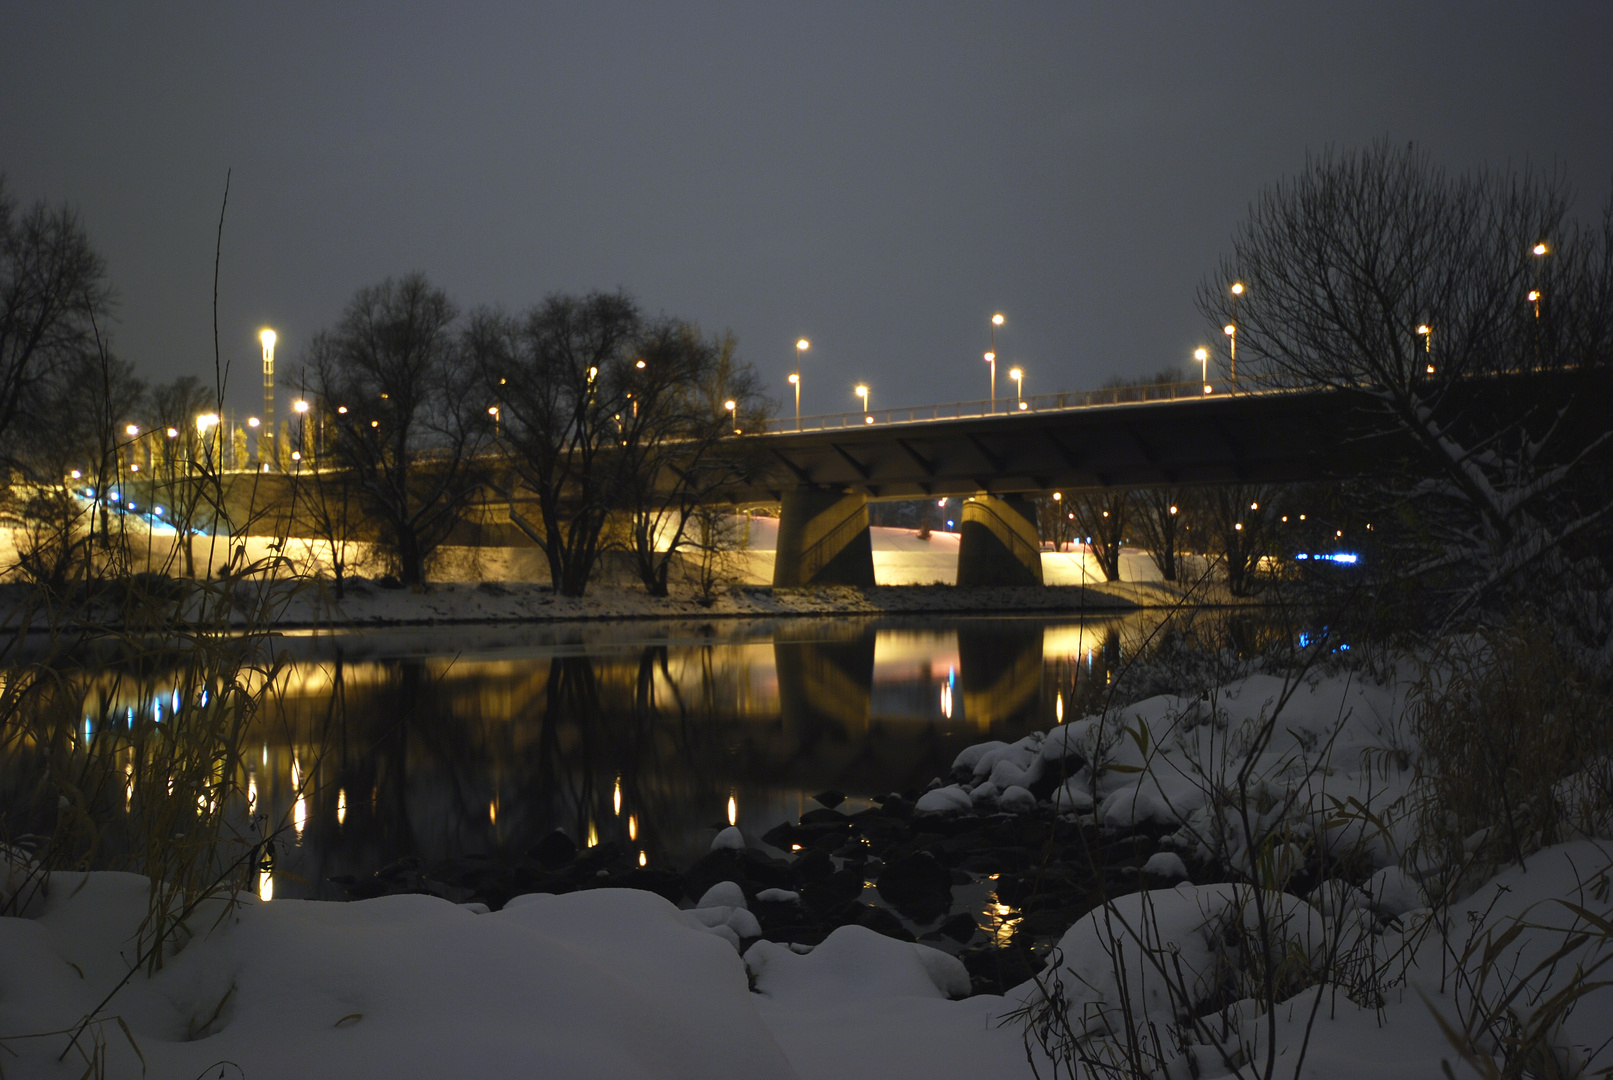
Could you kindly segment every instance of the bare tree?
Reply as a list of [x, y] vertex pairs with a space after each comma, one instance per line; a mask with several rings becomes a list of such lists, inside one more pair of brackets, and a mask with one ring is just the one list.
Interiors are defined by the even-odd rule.
[[15, 462], [31, 436], [42, 430], [28, 419], [43, 417], [58, 388], [52, 384], [74, 362], [97, 353], [97, 319], [104, 320], [111, 296], [103, 262], [93, 249], [75, 214], [65, 207], [52, 210], [42, 201], [21, 212], [0, 179], [0, 453]]
[[1081, 493], [1064, 500], [1070, 505], [1067, 513], [1074, 513], [1079, 536], [1086, 538], [1092, 552], [1097, 558], [1107, 581], [1118, 581], [1120, 577], [1120, 556], [1132, 507], [1132, 494], [1119, 488]]
[[1133, 525], [1142, 545], [1166, 582], [1176, 582], [1181, 575], [1184, 491], [1168, 486], [1142, 489], [1135, 493], [1133, 501], [1134, 510]]
[[1207, 534], [1211, 555], [1221, 561], [1229, 591], [1235, 596], [1248, 596], [1257, 590], [1263, 559], [1273, 554], [1273, 523], [1279, 519], [1278, 488], [1259, 485], [1233, 485], [1200, 489], [1188, 497], [1193, 519]]
[[454, 326], [457, 311], [446, 295], [418, 274], [359, 290], [336, 327], [319, 335], [313, 343], [309, 365], [310, 383], [322, 399], [334, 432], [327, 431], [327, 455], [332, 464], [349, 472], [356, 496], [375, 526], [380, 544], [395, 562], [400, 580], [407, 585], [424, 584], [428, 559], [458, 525], [482, 478], [477, 456], [490, 432], [486, 405], [460, 353]]
[[[544, 550], [555, 590], [567, 596], [583, 596], [605, 542], [605, 530], [612, 508], [619, 504], [624, 414], [630, 417], [641, 319], [636, 305], [623, 294], [594, 293], [581, 297], [554, 294], [519, 319], [494, 310], [478, 312], [466, 335], [466, 348], [482, 381], [483, 393], [495, 402], [499, 438], [510, 472], [497, 482], [513, 523]], [[536, 501], [539, 518], [535, 523], [519, 508], [524, 496]]]
[[742, 478], [755, 465], [747, 443], [731, 437], [747, 428], [761, 429], [767, 405], [752, 367], [735, 359], [735, 341], [731, 334], [707, 342], [695, 326], [666, 320], [642, 332], [633, 367], [624, 369], [631, 388], [623, 391], [619, 508], [630, 517], [632, 553], [636, 570], [650, 595], [666, 596], [669, 570], [687, 542], [690, 522], [697, 525], [703, 595], [710, 596], [710, 557], [727, 535], [726, 526], [710, 514], [696, 515], [722, 488]]
[[1404, 535], [1417, 541], [1395, 556], [1410, 577], [1442, 582], [1448, 617], [1495, 596], [1525, 570], [1549, 566], [1573, 550], [1606, 552], [1608, 544], [1587, 540], [1605, 530], [1612, 502], [1588, 478], [1608, 457], [1607, 426], [1594, 416], [1591, 388], [1605, 385], [1613, 336], [1613, 203], [1599, 227], [1579, 226], [1568, 217], [1570, 195], [1559, 178], [1508, 172], [1445, 173], [1420, 150], [1377, 143], [1364, 151], [1313, 157], [1298, 176], [1270, 186], [1255, 202], [1217, 276], [1201, 288], [1200, 308], [1217, 326], [1236, 318], [1240, 384], [1335, 387], [1373, 409], [1383, 430], [1404, 439], [1411, 449], [1402, 476], [1385, 481], [1382, 501], [1417, 519]]

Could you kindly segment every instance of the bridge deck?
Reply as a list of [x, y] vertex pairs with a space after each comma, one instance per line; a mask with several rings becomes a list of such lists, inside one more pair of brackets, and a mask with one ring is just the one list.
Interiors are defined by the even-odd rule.
[[[1397, 445], [1381, 435], [1337, 391], [1297, 390], [1205, 395], [1198, 384], [1190, 384], [1196, 394], [1160, 394], [1152, 399], [1123, 401], [1115, 391], [1045, 396], [1020, 410], [1012, 399], [986, 415], [913, 415], [951, 407], [891, 410], [869, 414], [873, 422], [829, 424], [833, 418], [803, 418], [804, 431], [776, 430], [795, 421], [775, 422], [768, 433], [750, 437], [771, 468], [756, 482], [734, 493], [736, 501], [774, 501], [791, 486], [824, 486], [880, 499], [988, 493], [1000, 494], [1122, 486], [1306, 481], [1391, 467]], [[1067, 399], [1062, 406], [1046, 401], [1057, 396]], [[1121, 391], [1138, 394], [1163, 387]]]

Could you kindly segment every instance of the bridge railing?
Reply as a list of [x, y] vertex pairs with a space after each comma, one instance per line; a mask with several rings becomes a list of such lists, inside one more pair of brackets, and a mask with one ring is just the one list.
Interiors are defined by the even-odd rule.
[[996, 415], [1015, 415], [1152, 401], [1202, 397], [1207, 393], [1226, 393], [1231, 388], [1223, 382], [1209, 383], [1191, 382], [1120, 387], [973, 401], [825, 414], [799, 417], [789, 416], [769, 419], [764, 433], [770, 434], [857, 428], [877, 425], [918, 423]]

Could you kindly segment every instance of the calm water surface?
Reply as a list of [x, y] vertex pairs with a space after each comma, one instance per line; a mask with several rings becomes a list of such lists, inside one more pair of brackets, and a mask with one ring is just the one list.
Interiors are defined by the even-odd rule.
[[276, 897], [339, 897], [331, 875], [363, 875], [411, 854], [428, 861], [525, 848], [558, 827], [582, 844], [614, 841], [650, 865], [687, 866], [706, 851], [715, 832], [733, 819], [752, 842], [781, 821], [794, 820], [824, 789], [839, 789], [853, 810], [877, 794], [920, 788], [947, 770], [959, 749], [986, 739], [1010, 740], [1082, 714], [1154, 624], [1150, 615], [1102, 620], [1066, 618], [855, 619], [411, 629], [284, 639], [293, 659], [278, 710], [258, 727], [250, 777], [260, 808], [292, 826], [271, 883]]

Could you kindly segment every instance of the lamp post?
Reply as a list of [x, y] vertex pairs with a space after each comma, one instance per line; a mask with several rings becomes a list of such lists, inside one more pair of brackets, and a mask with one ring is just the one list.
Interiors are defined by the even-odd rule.
[[1245, 291], [1245, 287], [1241, 281], [1234, 281], [1230, 287], [1230, 320], [1228, 326], [1225, 330], [1230, 339], [1231, 364], [1230, 375], [1231, 379], [1235, 384], [1236, 380], [1235, 350], [1237, 325], [1236, 316], [1236, 304]]
[[1236, 382], [1236, 341], [1237, 329], [1235, 323], [1230, 322], [1224, 326], [1223, 331], [1229, 340], [1230, 380], [1234, 385]]
[[795, 392], [796, 422], [797, 431], [801, 431], [800, 418], [800, 391], [801, 385], [800, 364], [805, 352], [810, 348], [810, 341], [803, 337], [796, 342], [797, 358], [796, 372], [789, 378]]
[[309, 410], [309, 403], [303, 399], [294, 400], [292, 407], [298, 418], [297, 445], [298, 460], [300, 461], [302, 456], [306, 451], [305, 440], [305, 433], [306, 415]]
[[1203, 347], [1198, 347], [1194, 353], [1194, 358], [1201, 363], [1201, 381], [1203, 388], [1203, 393], [1207, 394], [1211, 393], [1211, 387], [1207, 379], [1207, 361], [1209, 353], [1207, 349]]
[[1004, 324], [1006, 318], [1000, 313], [996, 313], [992, 316], [991, 323], [990, 351], [986, 355], [986, 359], [991, 366], [991, 389], [990, 396], [993, 414], [995, 411], [995, 361], [996, 357], [995, 340], [995, 330]]
[[724, 408], [730, 413], [731, 425], [734, 434], [739, 435], [740, 431], [737, 425], [737, 402], [731, 399], [724, 402]]
[[265, 454], [260, 450], [264, 471], [268, 471], [274, 457], [273, 449], [274, 433], [274, 352], [277, 336], [273, 330], [265, 328], [260, 334], [263, 354], [264, 431], [259, 440], [261, 444], [266, 438], [270, 453]]
[[854, 388], [854, 392], [861, 400], [862, 404], [862, 408], [865, 414], [865, 421], [867, 418], [870, 391], [868, 386], [864, 384], [860, 384]]
[[1014, 367], [1009, 371], [1009, 376], [1016, 384], [1016, 404], [1018, 409], [1023, 410], [1025, 409], [1022, 390], [1023, 370], [1018, 367]]
[[1425, 350], [1425, 374], [1430, 375], [1435, 374], [1435, 367], [1431, 358], [1431, 344], [1432, 330], [1429, 324], [1420, 324], [1416, 329], [1417, 335], [1423, 338]]

